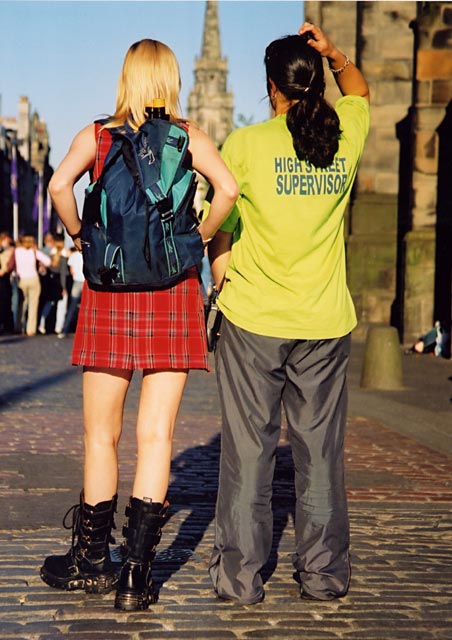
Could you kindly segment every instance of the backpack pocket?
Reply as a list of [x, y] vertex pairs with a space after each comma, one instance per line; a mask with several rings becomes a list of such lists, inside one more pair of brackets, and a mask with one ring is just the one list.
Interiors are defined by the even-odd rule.
[[90, 286], [104, 289], [117, 284], [124, 284], [124, 264], [123, 253], [120, 245], [112, 241], [107, 235], [107, 211], [106, 194], [99, 182], [94, 182], [86, 189], [82, 220], [82, 230], [81, 234], [84, 275]]
[[83, 223], [81, 238], [82, 242], [83, 264], [83, 271], [88, 284], [94, 288], [98, 288], [105, 289], [111, 286], [119, 284], [124, 284], [124, 263], [122, 249], [118, 244], [111, 241], [108, 237], [105, 228], [100, 223], [92, 224]]
[[104, 257], [104, 266], [99, 271], [100, 278], [104, 286], [109, 286], [113, 284], [125, 284], [124, 273], [124, 262], [122, 248], [116, 243], [109, 241], [106, 247]]

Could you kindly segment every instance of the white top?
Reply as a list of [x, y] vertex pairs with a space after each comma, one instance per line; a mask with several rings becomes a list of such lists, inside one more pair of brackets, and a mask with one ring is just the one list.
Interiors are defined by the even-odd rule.
[[68, 265], [70, 269], [72, 277], [73, 277], [74, 281], [83, 282], [85, 279], [83, 272], [83, 258], [82, 253], [76, 251], [71, 254], [68, 261]]
[[19, 247], [15, 249], [15, 270], [19, 278], [30, 278], [34, 277], [38, 274], [36, 266], [37, 261], [46, 267], [50, 266], [52, 260], [44, 253], [38, 249], [27, 249], [23, 247]]

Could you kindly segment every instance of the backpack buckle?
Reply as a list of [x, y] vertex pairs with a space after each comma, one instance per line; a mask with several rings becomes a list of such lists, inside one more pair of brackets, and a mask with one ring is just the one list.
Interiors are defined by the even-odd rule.
[[174, 218], [174, 212], [167, 197], [157, 203], [156, 206], [159, 213], [160, 219], [163, 223], [171, 220]]

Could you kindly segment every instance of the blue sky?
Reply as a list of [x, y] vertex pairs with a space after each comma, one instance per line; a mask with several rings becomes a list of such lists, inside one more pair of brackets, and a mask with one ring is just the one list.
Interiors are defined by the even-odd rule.
[[[27, 95], [32, 106], [47, 123], [51, 147], [51, 164], [56, 167], [64, 155], [75, 133], [101, 114], [112, 112], [114, 108], [117, 80], [126, 50], [134, 41], [147, 37], [158, 39], [171, 46], [179, 61], [182, 79], [181, 106], [185, 115], [188, 95], [193, 85], [194, 59], [201, 51], [205, 4], [203, 0], [179, 1], [63, 1], [0, 1], [0, 22], [1, 28], [0, 49], [1, 71], [0, 76], [1, 116], [17, 115], [17, 103], [21, 95]], [[269, 104], [265, 98], [265, 80], [263, 56], [266, 45], [275, 38], [296, 32], [303, 19], [303, 3], [298, 0], [252, 1], [227, 0], [219, 2], [220, 34], [223, 55], [229, 59], [229, 90], [233, 91], [235, 99], [235, 120], [240, 113], [256, 122], [267, 118]]]

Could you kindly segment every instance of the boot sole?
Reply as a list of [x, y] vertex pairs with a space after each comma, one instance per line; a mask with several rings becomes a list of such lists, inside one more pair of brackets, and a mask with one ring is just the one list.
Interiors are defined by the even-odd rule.
[[131, 592], [125, 592], [116, 594], [114, 608], [124, 611], [133, 611], [146, 610], [150, 604], [153, 604], [158, 600], [154, 594], [150, 594], [146, 596], [141, 596]]
[[42, 580], [51, 587], [69, 591], [76, 590], [83, 590], [88, 594], [108, 594], [114, 589], [118, 581], [118, 576], [114, 574], [101, 574], [97, 576], [81, 576], [70, 578], [60, 578], [41, 569], [40, 574]]

